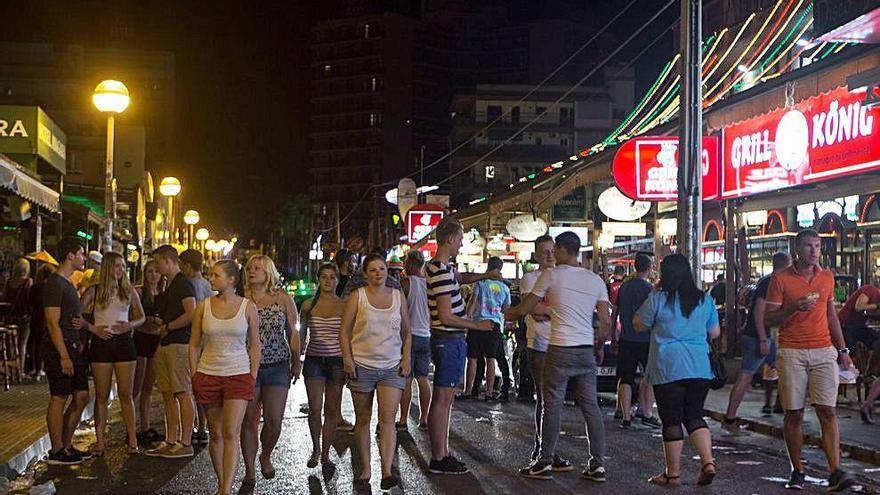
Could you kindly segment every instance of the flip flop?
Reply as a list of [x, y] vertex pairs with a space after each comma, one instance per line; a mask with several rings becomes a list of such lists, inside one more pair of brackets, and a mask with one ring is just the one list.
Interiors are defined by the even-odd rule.
[[[716, 466], [714, 462], [710, 461], [703, 465], [701, 469], [700, 475], [698, 479], [697, 484], [703, 486], [711, 484], [716, 474], [715, 468]], [[706, 468], [712, 465], [713, 471], [706, 471]]]
[[664, 472], [648, 479], [649, 483], [661, 486], [681, 486], [680, 476], [669, 476]]

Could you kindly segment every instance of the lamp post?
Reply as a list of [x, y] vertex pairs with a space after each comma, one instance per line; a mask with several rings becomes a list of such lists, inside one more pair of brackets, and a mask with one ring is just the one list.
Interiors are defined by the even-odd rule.
[[173, 198], [179, 194], [181, 190], [181, 185], [179, 180], [174, 177], [164, 177], [161, 182], [159, 189], [161, 194], [167, 198], [166, 225], [166, 229], [168, 233], [168, 242], [169, 244], [173, 243], [174, 220], [173, 211]]
[[115, 115], [124, 111], [130, 103], [130, 98], [128, 90], [122, 82], [113, 80], [105, 80], [98, 84], [93, 93], [92, 100], [96, 108], [108, 116], [107, 125], [105, 182], [105, 214], [106, 218], [105, 241], [104, 252], [112, 250], [112, 241], [113, 225], [115, 218], [116, 192], [113, 181], [113, 164]]
[[205, 255], [204, 250], [205, 252], [205, 242], [209, 239], [210, 235], [209, 230], [203, 227], [198, 229], [195, 234], [195, 239], [201, 242], [200, 248], [203, 252], [203, 255]]
[[195, 210], [187, 210], [184, 215], [184, 222], [188, 225], [187, 240], [187, 245], [189, 249], [193, 247], [195, 225], [200, 221], [199, 213]]

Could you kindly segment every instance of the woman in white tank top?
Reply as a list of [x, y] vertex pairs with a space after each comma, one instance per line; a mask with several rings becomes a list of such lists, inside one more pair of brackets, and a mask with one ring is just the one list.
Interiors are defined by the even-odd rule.
[[126, 426], [128, 451], [130, 455], [140, 453], [138, 446], [133, 395], [136, 361], [136, 351], [133, 338], [133, 330], [145, 322], [144, 312], [137, 293], [133, 288], [127, 276], [125, 258], [116, 252], [107, 252], [104, 256], [97, 284], [90, 287], [83, 293], [82, 302], [87, 314], [92, 313], [93, 323], [82, 321], [82, 326], [92, 334], [89, 356], [95, 384], [95, 423], [96, 441], [92, 452], [95, 457], [103, 456], [106, 444], [105, 435], [109, 399], [114, 372], [116, 376], [118, 396], [123, 419]]
[[254, 385], [261, 357], [259, 319], [254, 303], [237, 295], [235, 290], [241, 274], [237, 265], [233, 260], [221, 260], [214, 264], [210, 278], [212, 287], [219, 294], [203, 301], [194, 313], [189, 348], [190, 367], [194, 372], [192, 382], [194, 395], [198, 404], [205, 406], [208, 418], [210, 434], [209, 450], [219, 485], [218, 493], [225, 495], [231, 493], [240, 458], [240, 436], [241, 426], [248, 403], [254, 396]]
[[378, 396], [379, 428], [379, 448], [382, 472], [381, 489], [386, 490], [399, 484], [399, 479], [390, 472], [396, 446], [396, 431], [394, 423], [406, 377], [410, 370], [410, 325], [404, 297], [400, 291], [385, 286], [387, 268], [384, 258], [371, 254], [365, 260], [363, 269], [369, 285], [357, 290], [347, 299], [340, 332], [340, 340], [344, 366], [356, 413], [355, 442], [361, 461], [362, 471], [357, 478], [358, 483], [368, 483], [370, 476], [370, 440], [369, 427], [371, 419], [374, 391]]

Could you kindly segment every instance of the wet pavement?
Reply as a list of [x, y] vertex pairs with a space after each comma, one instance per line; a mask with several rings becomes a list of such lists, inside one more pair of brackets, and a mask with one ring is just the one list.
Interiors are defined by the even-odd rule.
[[[455, 454], [469, 465], [471, 473], [460, 476], [439, 476], [427, 474], [429, 446], [426, 432], [417, 431], [414, 419], [410, 418], [410, 432], [400, 432], [397, 463], [404, 486], [395, 493], [456, 495], [518, 493], [528, 494], [600, 492], [625, 494], [666, 493], [667, 489], [646, 484], [646, 478], [663, 470], [662, 445], [659, 431], [634, 423], [633, 430], [621, 431], [613, 419], [613, 405], [605, 405], [608, 452], [608, 482], [601, 485], [579, 478], [580, 470], [555, 476], [552, 481], [522, 479], [514, 472], [526, 462], [531, 449], [533, 430], [531, 419], [533, 406], [519, 403], [489, 404], [482, 401], [457, 402], [453, 416], [452, 448]], [[37, 484], [52, 480], [61, 494], [210, 494], [216, 492], [216, 484], [207, 449], [200, 449], [192, 459], [169, 460], [127, 455], [124, 450], [118, 413], [112, 413], [112, 440], [105, 457], [88, 461], [75, 468], [40, 466], [36, 476]], [[281, 439], [272, 458], [278, 473], [274, 480], [259, 479], [254, 490], [239, 493], [276, 494], [320, 494], [379, 493], [380, 474], [377, 447], [372, 443], [373, 481], [370, 489], [355, 490], [353, 482], [351, 434], [338, 433], [331, 456], [336, 463], [335, 470], [309, 469], [305, 465], [311, 449], [306, 418], [299, 408], [305, 401], [305, 391], [301, 382], [292, 390]], [[711, 422], [719, 475], [711, 487], [697, 487], [695, 483], [700, 466], [692, 448], [686, 447], [683, 456], [683, 487], [676, 489], [678, 493], [758, 494], [782, 492], [789, 469], [781, 440], [755, 433], [743, 438], [721, 438], [716, 422]], [[574, 407], [566, 407], [559, 453], [577, 465], [585, 463], [587, 445], [579, 415]], [[805, 492], [824, 493], [824, 458], [818, 448], [810, 447], [805, 450], [811, 484]], [[880, 467], [844, 459], [845, 468], [859, 474], [864, 493], [875, 493], [874, 488], [880, 485]], [[84, 429], [77, 437], [78, 446], [86, 446], [94, 436]], [[346, 392], [345, 415], [349, 420], [354, 418]]]

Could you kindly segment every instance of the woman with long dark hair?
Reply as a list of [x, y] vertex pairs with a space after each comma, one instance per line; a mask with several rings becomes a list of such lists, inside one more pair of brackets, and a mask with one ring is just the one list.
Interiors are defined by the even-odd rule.
[[151, 394], [156, 381], [156, 369], [154, 363], [154, 358], [160, 342], [160, 329], [162, 322], [159, 316], [160, 302], [164, 292], [165, 281], [159, 270], [155, 260], [148, 260], [144, 267], [142, 284], [137, 289], [145, 315], [145, 323], [135, 330], [134, 339], [137, 355], [134, 386], [134, 399], [137, 407], [139, 420], [138, 439], [140, 445], [162, 439], [160, 434], [150, 426], [152, 404], [151, 403]]
[[7, 285], [4, 301], [10, 305], [7, 310], [7, 323], [17, 325], [19, 368], [24, 374], [30, 374], [30, 370], [25, 368], [27, 347], [30, 331], [30, 306], [29, 299], [31, 286], [33, 285], [33, 280], [30, 276], [31, 269], [29, 261], [24, 258], [19, 258], [13, 266], [12, 274]]
[[118, 396], [123, 418], [126, 426], [128, 451], [131, 455], [140, 453], [136, 434], [135, 411], [133, 399], [134, 379], [136, 364], [136, 350], [132, 332], [144, 323], [145, 317], [138, 293], [134, 290], [128, 279], [125, 259], [120, 253], [106, 252], [98, 276], [98, 283], [87, 288], [82, 295], [82, 304], [86, 311], [93, 314], [93, 323], [85, 322], [85, 328], [93, 334], [89, 355], [95, 383], [95, 420], [96, 442], [92, 455], [103, 456], [106, 445], [105, 435], [110, 391], [114, 372], [116, 376]]
[[687, 431], [701, 462], [698, 485], [709, 485], [717, 472], [711, 450], [711, 435], [703, 416], [704, 405], [712, 375], [709, 359], [708, 338], [717, 338], [720, 334], [718, 314], [712, 299], [697, 287], [687, 258], [680, 254], [666, 256], [661, 265], [660, 288], [651, 293], [634, 318], [634, 326], [637, 331], [652, 331], [647, 371], [647, 377], [654, 390], [662, 427], [666, 468], [664, 472], [649, 479], [652, 484], [675, 486], [681, 485], [680, 464], [684, 436], [682, 424]]
[[321, 266], [318, 271], [319, 289], [315, 296], [302, 306], [303, 322], [301, 326], [303, 338], [308, 337], [308, 344], [305, 350], [305, 358], [302, 370], [305, 382], [309, 407], [309, 416], [308, 420], [313, 449], [306, 467], [315, 468], [319, 461], [325, 465], [330, 464], [329, 452], [340, 415], [340, 411], [344, 373], [339, 337], [339, 332], [345, 302], [336, 294], [339, 272], [335, 265], [329, 263]]

